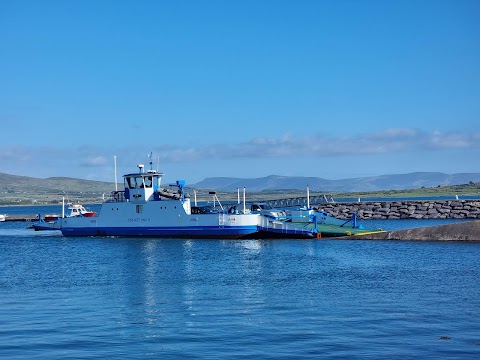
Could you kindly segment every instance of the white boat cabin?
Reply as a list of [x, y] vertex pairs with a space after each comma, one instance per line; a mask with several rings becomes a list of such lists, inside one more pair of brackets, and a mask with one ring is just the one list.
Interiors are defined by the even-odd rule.
[[161, 182], [164, 175], [163, 173], [158, 173], [154, 170], [149, 170], [144, 173], [144, 165], [138, 165], [139, 173], [128, 174], [124, 175], [125, 199], [130, 202], [140, 204], [152, 201], [160, 201], [162, 198], [180, 200], [184, 201], [184, 190], [185, 180], [178, 180], [175, 185], [179, 188], [178, 192], [172, 192], [161, 188]]

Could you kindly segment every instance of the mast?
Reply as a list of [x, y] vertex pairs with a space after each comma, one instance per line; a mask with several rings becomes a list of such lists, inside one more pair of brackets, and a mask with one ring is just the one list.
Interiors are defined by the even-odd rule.
[[311, 209], [310, 208], [310, 198], [309, 185], [307, 185], [307, 210]]
[[115, 187], [115, 191], [118, 191], [117, 180], [117, 169], [116, 160], [116, 156], [114, 156], [114, 175]]
[[246, 190], [244, 186], [243, 191], [243, 212], [245, 215], [246, 211], [246, 207], [245, 192]]
[[152, 157], [153, 153], [151, 151], [148, 155], [149, 160], [150, 159], [149, 163], [150, 167], [150, 170], [153, 171], [153, 164]]

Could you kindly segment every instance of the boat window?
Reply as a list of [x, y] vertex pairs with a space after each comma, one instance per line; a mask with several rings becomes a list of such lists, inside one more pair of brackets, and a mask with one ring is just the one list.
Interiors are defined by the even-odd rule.
[[143, 181], [141, 175], [140, 177], [136, 177], [135, 180], [136, 184], [135, 182], [135, 188], [143, 188]]
[[151, 188], [152, 186], [152, 176], [148, 176], [146, 177], [145, 178], [145, 187], [147, 188]]
[[158, 177], [154, 177], [153, 180], [153, 185], [154, 187], [158, 187], [159, 185], [159, 179]]
[[261, 210], [261, 207], [260, 206], [256, 204], [252, 204], [251, 209], [251, 211], [257, 211]]
[[131, 189], [135, 188], [135, 183], [133, 178], [129, 177], [127, 177], [126, 180], [129, 188]]

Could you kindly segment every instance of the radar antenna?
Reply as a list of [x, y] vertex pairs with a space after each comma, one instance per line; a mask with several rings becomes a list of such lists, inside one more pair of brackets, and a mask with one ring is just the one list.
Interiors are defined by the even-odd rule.
[[150, 160], [149, 162], [150, 166], [150, 170], [153, 171], [153, 166], [152, 157], [153, 153], [151, 151], [148, 155], [148, 157]]

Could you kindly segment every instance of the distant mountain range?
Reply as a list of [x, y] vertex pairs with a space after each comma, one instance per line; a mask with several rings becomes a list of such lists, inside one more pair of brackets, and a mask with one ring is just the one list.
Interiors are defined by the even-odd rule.
[[[221, 191], [234, 191], [238, 188], [246, 187], [249, 192], [288, 190], [305, 190], [308, 184], [311, 191], [330, 192], [360, 192], [390, 190], [401, 190], [442, 186], [467, 184], [471, 182], [480, 182], [480, 173], [467, 173], [449, 174], [434, 172], [414, 172], [416, 173], [377, 176], [335, 180], [329, 180], [317, 177], [302, 177], [280, 176], [275, 175], [259, 178], [241, 178], [221, 177], [207, 178], [195, 184], [187, 184], [188, 188], [207, 189]], [[109, 194], [116, 186], [112, 183], [61, 177], [55, 177], [43, 179], [0, 173], [0, 195], [17, 194], [54, 195], [63, 193], [78, 196], [89, 196], [96, 197], [103, 193]]]
[[387, 190], [401, 190], [442, 186], [456, 185], [480, 182], [480, 173], [466, 173], [448, 174], [436, 172], [416, 172], [412, 173], [376, 176], [346, 179], [336, 180], [329, 180], [317, 177], [296, 177], [272, 175], [267, 177], [250, 179], [223, 177], [213, 177], [189, 186], [194, 188], [213, 189], [221, 191], [234, 191], [238, 188], [243, 189], [244, 186], [251, 192], [275, 190], [306, 189], [307, 184], [312, 191], [331, 192], [361, 192]]

